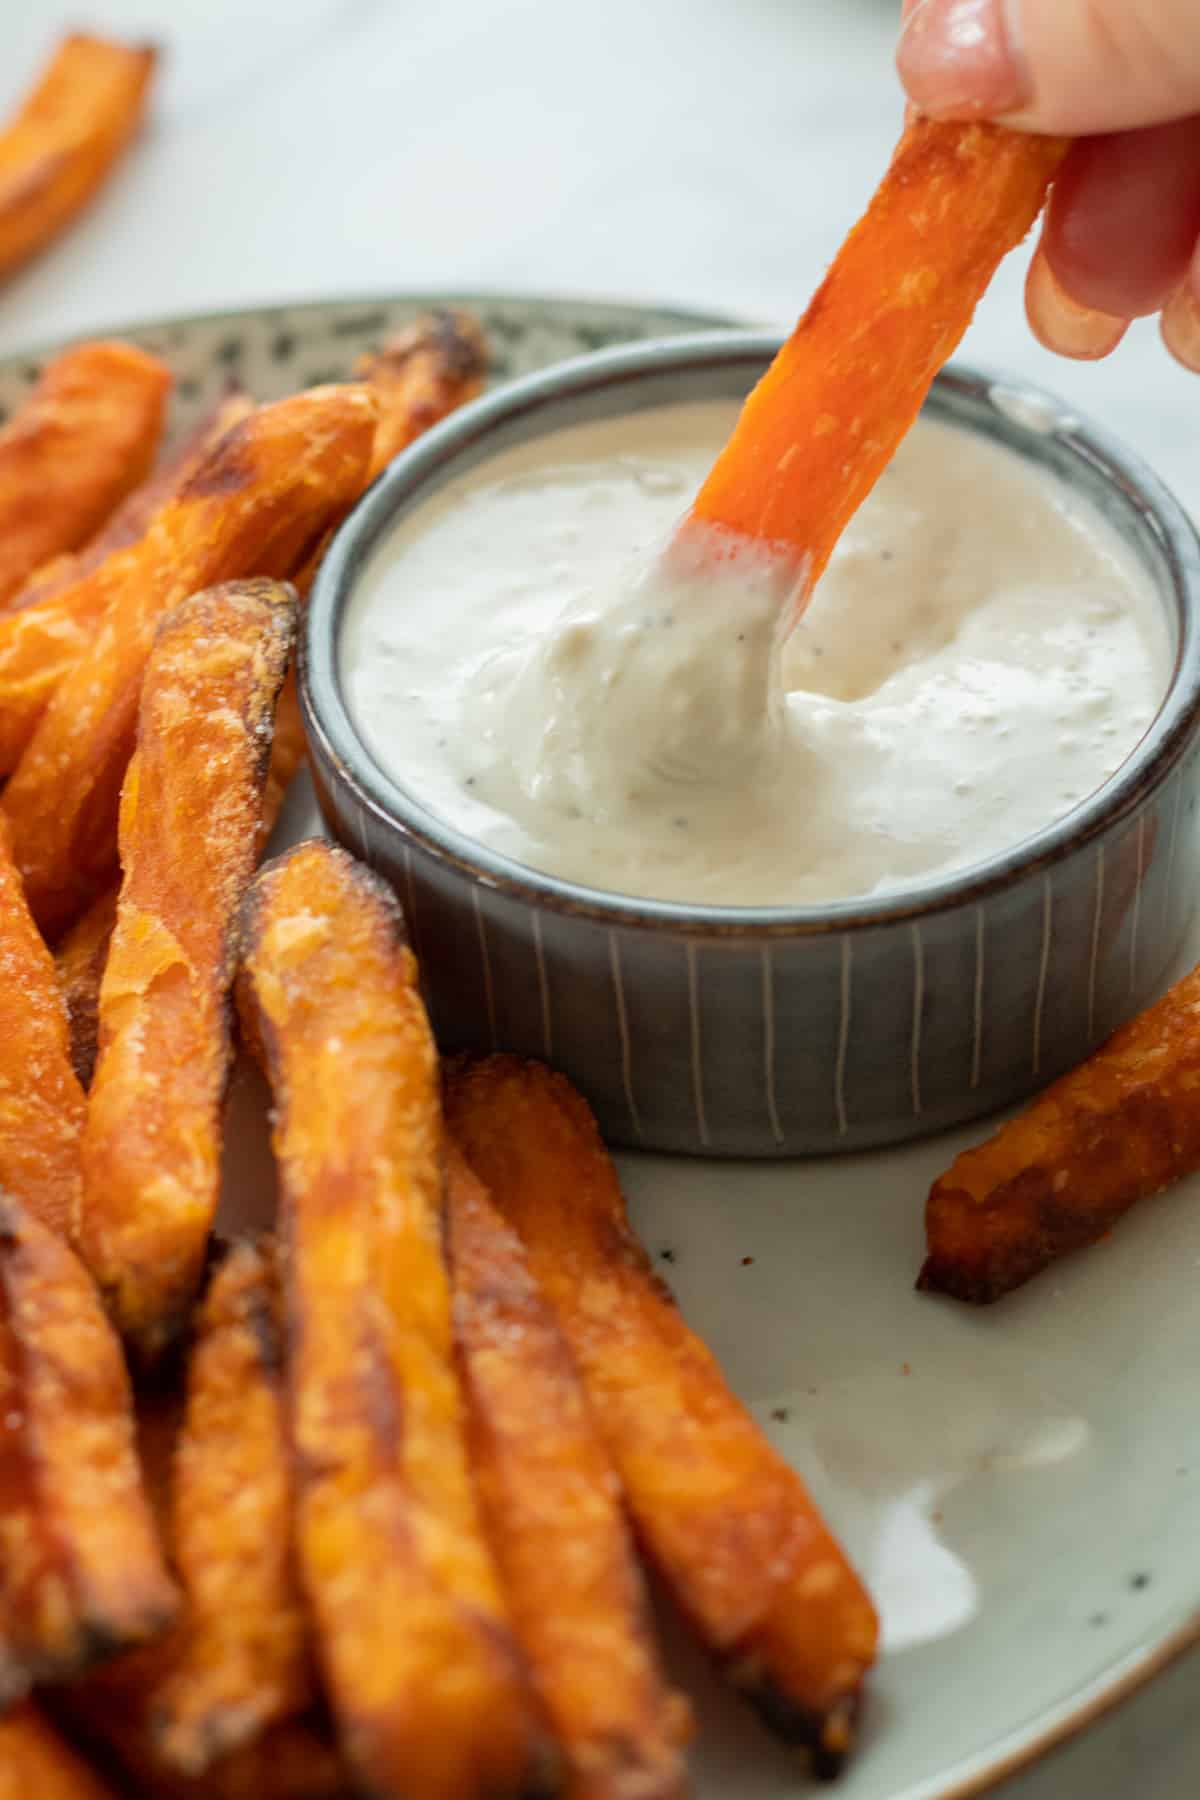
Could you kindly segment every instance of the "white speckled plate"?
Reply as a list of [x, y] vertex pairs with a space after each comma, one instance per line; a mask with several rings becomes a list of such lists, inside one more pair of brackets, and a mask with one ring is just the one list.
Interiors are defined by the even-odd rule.
[[[976, 1313], [914, 1294], [925, 1189], [969, 1134], [869, 1156], [766, 1168], [628, 1156], [621, 1159], [639, 1228], [683, 1305], [771, 1436], [800, 1466], [869, 1580], [883, 1611], [885, 1645], [856, 1761], [838, 1789], [845, 1800], [948, 1800], [981, 1792], [1122, 1698], [1200, 1635], [1200, 1342], [1194, 1299], [1200, 1265], [1200, 1182], [1193, 1182], [1126, 1222], [1109, 1243], [1048, 1274], [998, 1308]], [[234, 374], [262, 399], [347, 371], [359, 352], [435, 297], [409, 296], [258, 310], [129, 327], [125, 334], [163, 354], [177, 370], [181, 426]], [[516, 374], [588, 348], [720, 322], [667, 310], [525, 298], [463, 297], [485, 320], [500, 375]], [[701, 1728], [694, 1761], [699, 1800], [780, 1800], [808, 1790], [807, 1775], [722, 1690], [668, 1621], [673, 1660], [695, 1696]], [[273, 1190], [260, 1095], [252, 1074], [240, 1070], [231, 1095], [225, 1221], [247, 1223], [268, 1211]], [[15, 404], [36, 374], [44, 353], [0, 360], [0, 411]], [[316, 828], [311, 792], [298, 782], [277, 835], [277, 845]]]

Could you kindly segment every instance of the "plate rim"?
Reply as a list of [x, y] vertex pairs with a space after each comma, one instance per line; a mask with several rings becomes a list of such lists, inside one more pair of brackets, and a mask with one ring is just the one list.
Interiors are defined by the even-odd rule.
[[[469, 308], [517, 306], [552, 311], [579, 307], [616, 322], [633, 317], [654, 318], [682, 331], [746, 329], [777, 323], [740, 314], [691, 308], [673, 302], [562, 290], [460, 289], [449, 283], [446, 288], [376, 289], [254, 301], [244, 305], [203, 308], [193, 312], [167, 312], [142, 318], [109, 320], [0, 351], [0, 371], [47, 357], [70, 345], [98, 337], [141, 338], [168, 331], [187, 331], [279, 314], [315, 316], [333, 310], [395, 306], [432, 307], [459, 304]], [[949, 1784], [920, 1790], [931, 1800], [979, 1800], [1002, 1784], [1036, 1767], [1147, 1689], [1200, 1642], [1200, 1594], [1171, 1621], [1045, 1711], [1032, 1725], [1019, 1725], [943, 1778]]]

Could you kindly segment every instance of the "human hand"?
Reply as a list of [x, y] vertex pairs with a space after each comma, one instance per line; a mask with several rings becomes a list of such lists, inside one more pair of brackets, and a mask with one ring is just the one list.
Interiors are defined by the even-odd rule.
[[1117, 346], [1132, 318], [1161, 312], [1163, 339], [1178, 361], [1200, 373], [1200, 18], [1195, 0], [903, 0], [904, 26], [896, 60], [911, 100], [932, 117], [991, 118], [1016, 127], [1077, 137], [1056, 181], [1025, 292], [1028, 317], [1038, 340], [1060, 354], [1087, 359], [1101, 358]]

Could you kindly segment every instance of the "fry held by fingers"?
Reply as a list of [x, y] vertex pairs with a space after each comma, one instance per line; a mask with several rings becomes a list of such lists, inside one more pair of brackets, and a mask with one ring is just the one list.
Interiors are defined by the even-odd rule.
[[274, 1140], [281, 1185], [281, 1247], [300, 1576], [316, 1626], [320, 1661], [345, 1752], [365, 1790], [404, 1800], [417, 1789], [431, 1800], [524, 1794], [536, 1785], [543, 1750], [469, 1476], [464, 1411], [456, 1380], [450, 1296], [441, 1250], [442, 1174], [436, 1056], [395, 900], [375, 877], [326, 843], [307, 843], [270, 865], [257, 878], [245, 908], [238, 994], [247, 1036], [264, 1055], [275, 1104]]
[[1064, 140], [1023, 136], [986, 124], [946, 124], [918, 118], [909, 125], [866, 214], [847, 239], [803, 318], [743, 407], [736, 428], [695, 500], [690, 519], [772, 545], [802, 561], [807, 591], [816, 583], [846, 525], [870, 492], [915, 420], [936, 374], [955, 350], [1001, 260], [1030, 231], [1067, 146]]
[[200, 1279], [219, 1190], [220, 1112], [230, 1063], [229, 994], [234, 972], [234, 925], [257, 858], [274, 710], [294, 640], [296, 611], [292, 589], [261, 579], [228, 584], [194, 596], [167, 616], [157, 634], [142, 686], [137, 748], [123, 785], [120, 825], [121, 890], [100, 993], [98, 1051], [82, 1144], [83, 1191], [78, 1243], [121, 1331], [146, 1359], [153, 1359], [182, 1327]]
[[8, 274], [51, 242], [91, 199], [136, 131], [142, 118], [157, 57], [153, 48], [130, 46], [84, 33], [66, 35], [37, 82], [11, 120], [0, 131], [0, 277]]
[[647, 1601], [622, 1504], [620, 1488], [566, 1341], [531, 1273], [519, 1240], [495, 1208], [452, 1141], [447, 1146], [447, 1219], [456, 1333], [464, 1381], [476, 1484], [522, 1648], [543, 1706], [561, 1744], [574, 1800], [672, 1800], [686, 1791], [681, 1745], [688, 1734], [688, 1703], [667, 1686], [652, 1637]]
[[785, 1737], [812, 1745], [820, 1764], [835, 1768], [850, 1747], [862, 1684], [876, 1654], [878, 1625], [871, 1601], [792, 1468], [780, 1457], [726, 1385], [714, 1358], [686, 1324], [657, 1279], [628, 1222], [616, 1176], [587, 1107], [565, 1080], [540, 1066], [499, 1056], [452, 1073], [447, 1090], [447, 1123], [473, 1169], [524, 1245], [531, 1270], [554, 1309], [579, 1364], [594, 1412], [621, 1480], [638, 1536], [677, 1602], [735, 1685]]
[[178, 495], [164, 506], [143, 538], [67, 591], [0, 622], [0, 716], [5, 702], [5, 627], [20, 628], [45, 611], [53, 618], [73, 613], [79, 594], [98, 584], [105, 591], [99, 626], [84, 657], [77, 642], [58, 685], [38, 696], [44, 709], [3, 795], [3, 806], [32, 911], [45, 932], [61, 932], [117, 874], [117, 810], [122, 778], [134, 746], [139, 688], [159, 618], [188, 595], [222, 581], [288, 574], [362, 489], [377, 418], [375, 403], [364, 386], [318, 388], [257, 410], [218, 442]]
[[159, 443], [171, 377], [166, 365], [130, 344], [95, 341], [64, 352], [48, 365], [29, 400], [0, 434], [0, 607], [12, 603], [29, 577], [50, 559], [74, 550], [94, 534], [149, 470]]

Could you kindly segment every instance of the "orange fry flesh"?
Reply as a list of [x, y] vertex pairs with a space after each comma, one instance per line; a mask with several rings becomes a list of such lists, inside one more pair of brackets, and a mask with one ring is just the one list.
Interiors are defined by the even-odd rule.
[[919, 118], [908, 126], [868, 211], [846, 240], [808, 310], [747, 401], [732, 435], [693, 503], [692, 519], [784, 548], [804, 559], [807, 588], [815, 584], [846, 525], [877, 481], [916, 418], [936, 373], [955, 350], [1000, 261], [1030, 231], [1067, 146], [1064, 140], [1013, 133], [989, 124], [937, 122]]
[[186, 1603], [180, 1648], [154, 1707], [156, 1738], [165, 1759], [185, 1773], [197, 1773], [263, 1734], [270, 1726], [306, 1712], [314, 1700], [307, 1627], [293, 1565], [291, 1542], [291, 1486], [282, 1391], [283, 1353], [278, 1295], [271, 1247], [238, 1243], [218, 1269], [199, 1312], [189, 1369], [186, 1413], [175, 1459], [172, 1548]]
[[422, 315], [392, 336], [379, 350], [361, 357], [355, 367], [355, 376], [369, 384], [379, 403], [380, 417], [372, 460], [371, 480], [417, 437], [481, 391], [488, 359], [482, 331], [476, 320], [464, 312], [443, 309]]
[[0, 1800], [112, 1800], [111, 1791], [35, 1707], [28, 1703], [0, 1719]]
[[44, 930], [54, 935], [66, 928], [117, 873], [117, 810], [121, 783], [133, 746], [140, 686], [158, 619], [190, 594], [211, 585], [252, 575], [285, 576], [361, 490], [374, 436], [376, 405], [365, 387], [318, 388], [257, 410], [218, 442], [176, 498], [166, 503], [139, 544], [118, 553], [75, 587], [0, 621], [0, 717], [5, 703], [4, 628], [22, 626], [46, 610], [71, 610], [72, 596], [98, 582], [107, 589], [107, 605], [87, 655], [70, 666], [46, 705], [2, 798], [31, 909]]
[[157, 55], [152, 47], [128, 45], [81, 33], [66, 36], [14, 117], [0, 132], [0, 276], [6, 275], [44, 248], [75, 217], [101, 185], [141, 122]]
[[133, 346], [118, 342], [94, 342], [64, 352], [47, 366], [28, 402], [0, 433], [0, 606], [8, 604], [34, 572], [49, 559], [76, 549], [102, 526], [113, 510], [147, 473], [159, 444], [171, 375], [165, 364]]
[[877, 1620], [870, 1600], [801, 1483], [727, 1387], [713, 1356], [690, 1330], [657, 1279], [627, 1220], [623, 1197], [588, 1108], [564, 1079], [539, 1066], [498, 1056], [455, 1073], [447, 1086], [447, 1122], [475, 1172], [524, 1244], [531, 1270], [554, 1308], [580, 1368], [598, 1423], [620, 1477], [638, 1536], [683, 1611], [734, 1682], [784, 1736], [812, 1745], [822, 1766], [835, 1768], [850, 1745], [862, 1682], [877, 1650]]
[[119, 887], [118, 883], [102, 892], [56, 947], [55, 960], [58, 980], [67, 1012], [71, 1063], [78, 1081], [85, 1090], [91, 1083], [97, 1051], [99, 1019], [99, 993], [116, 916]]
[[220, 1115], [231, 1055], [229, 1008], [236, 918], [255, 866], [274, 709], [294, 639], [296, 612], [293, 591], [279, 582], [261, 580], [232, 583], [193, 596], [166, 616], [157, 633], [142, 688], [137, 749], [124, 783], [120, 817], [121, 891], [100, 994], [99, 1049], [82, 1140], [83, 1195], [77, 1241], [119, 1328], [145, 1360], [153, 1360], [180, 1329], [199, 1284], [220, 1186]]
[[686, 1702], [667, 1688], [651, 1636], [646, 1599], [614, 1473], [565, 1341], [529, 1270], [519, 1240], [501, 1218], [453, 1144], [447, 1145], [447, 1216], [456, 1330], [468, 1408], [476, 1484], [520, 1640], [546, 1713], [564, 1752], [571, 1800], [666, 1800], [686, 1792], [681, 1749], [689, 1723]]
[[84, 1118], [84, 1097], [72, 1069], [67, 1014], [54, 963], [29, 913], [19, 876], [9, 854], [7, 835], [0, 825], [0, 985], [7, 997], [3, 1031], [0, 1035], [0, 1191], [13, 1194], [54, 1230], [69, 1234], [77, 1225], [81, 1191], [79, 1148]]
[[927, 1256], [918, 1285], [974, 1304], [991, 1303], [1025, 1282], [1060, 1257], [1101, 1240], [1131, 1207], [1200, 1167], [1200, 968], [1173, 986], [1158, 1002], [1120, 1028], [1091, 1058], [1046, 1089], [1029, 1107], [982, 1144], [963, 1153], [931, 1189], [926, 1208]]
[[0, 1386], [4, 1400], [0, 1436], [0, 1671], [23, 1671], [28, 1678], [63, 1679], [101, 1654], [144, 1642], [170, 1624], [176, 1597], [164, 1567], [141, 1479], [129, 1385], [120, 1348], [86, 1272], [62, 1239], [11, 1198], [0, 1198]]
[[319, 1655], [344, 1748], [365, 1790], [379, 1799], [461, 1800], [520, 1795], [532, 1786], [540, 1744], [470, 1480], [463, 1409], [455, 1373], [449, 1289], [441, 1253], [441, 1134], [436, 1057], [395, 899], [370, 873], [327, 844], [308, 842], [270, 865], [257, 878], [245, 911], [238, 995], [248, 1039], [262, 1048], [275, 1101], [275, 1151], [280, 1174], [282, 1273], [289, 1353], [289, 1420], [295, 1461], [298, 1561], [319, 1638]]
[[179, 493], [202, 460], [224, 434], [248, 416], [253, 404], [240, 390], [224, 395], [175, 449], [138, 484], [75, 553], [58, 555], [40, 566], [13, 597], [11, 606], [23, 608], [64, 590], [93, 571], [113, 553], [129, 546], [144, 536], [160, 507]]

